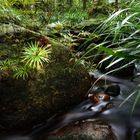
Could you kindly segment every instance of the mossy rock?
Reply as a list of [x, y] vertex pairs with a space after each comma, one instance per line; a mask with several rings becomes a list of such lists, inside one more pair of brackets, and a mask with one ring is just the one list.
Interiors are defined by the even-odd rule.
[[8, 79], [0, 81], [0, 92], [1, 90], [0, 99], [1, 100], [0, 107], [0, 113], [2, 114], [0, 118], [0, 129], [4, 131], [17, 129], [27, 129], [32, 127], [46, 120], [53, 115], [67, 110], [72, 106], [77, 104], [83, 100], [87, 91], [90, 86], [90, 82], [88, 73], [84, 66], [80, 64], [76, 64], [76, 61], [71, 62], [72, 54], [70, 49], [62, 47], [52, 47], [52, 56], [50, 64], [46, 65], [45, 70], [38, 72], [31, 77], [27, 81], [22, 80]]

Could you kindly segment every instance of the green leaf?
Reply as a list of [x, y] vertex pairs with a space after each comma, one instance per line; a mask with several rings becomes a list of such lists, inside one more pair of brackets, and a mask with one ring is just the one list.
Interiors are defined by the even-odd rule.
[[133, 113], [137, 104], [140, 100], [140, 88], [136, 97], [132, 108], [132, 111]]

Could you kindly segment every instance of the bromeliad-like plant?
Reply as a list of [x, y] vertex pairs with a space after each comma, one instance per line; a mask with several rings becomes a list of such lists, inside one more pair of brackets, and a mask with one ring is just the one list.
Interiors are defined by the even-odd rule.
[[28, 42], [28, 47], [24, 48], [23, 53], [21, 54], [23, 54], [22, 58], [22, 62], [26, 63], [24, 64], [26, 65], [33, 69], [39, 70], [39, 69], [43, 68], [43, 65], [44, 63], [48, 63], [50, 60], [50, 56], [51, 50], [50, 46], [39, 46], [39, 43], [37, 42], [33, 43], [32, 41], [30, 44]]

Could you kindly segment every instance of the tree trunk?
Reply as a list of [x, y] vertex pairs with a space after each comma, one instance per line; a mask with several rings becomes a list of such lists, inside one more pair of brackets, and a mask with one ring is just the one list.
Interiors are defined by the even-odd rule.
[[115, 11], [118, 11], [119, 8], [118, 3], [119, 3], [118, 0], [115, 0]]
[[74, 5], [73, 4], [73, 0], [67, 0], [67, 4], [70, 6]]
[[87, 6], [87, 0], [83, 0], [83, 10], [85, 10]]
[[94, 6], [98, 6], [104, 1], [98, 0], [93, 0], [93, 1]]

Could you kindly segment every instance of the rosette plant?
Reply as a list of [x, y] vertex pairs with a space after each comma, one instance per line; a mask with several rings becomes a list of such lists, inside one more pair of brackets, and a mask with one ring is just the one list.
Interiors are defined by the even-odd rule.
[[37, 42], [32, 42], [29, 44], [28, 42], [28, 47], [25, 47], [23, 50], [22, 54], [23, 54], [22, 58], [22, 62], [26, 63], [24, 64], [26, 65], [33, 69], [39, 70], [43, 68], [44, 64], [49, 62], [50, 61], [50, 57], [51, 49], [48, 45], [46, 46], [39, 46], [39, 43]]

